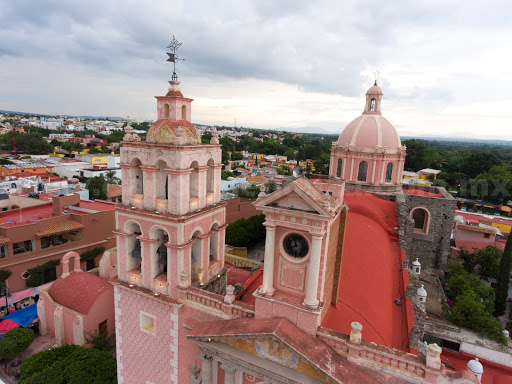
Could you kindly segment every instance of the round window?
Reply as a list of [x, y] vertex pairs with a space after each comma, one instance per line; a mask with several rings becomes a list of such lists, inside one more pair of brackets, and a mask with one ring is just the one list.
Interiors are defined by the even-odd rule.
[[294, 258], [298, 259], [302, 258], [307, 255], [309, 250], [309, 246], [307, 241], [302, 235], [296, 234], [291, 234], [286, 236], [284, 240], [283, 247], [287, 254]]

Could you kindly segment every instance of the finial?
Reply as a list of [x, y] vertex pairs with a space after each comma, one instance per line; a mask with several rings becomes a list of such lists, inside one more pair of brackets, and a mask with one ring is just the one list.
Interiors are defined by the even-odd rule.
[[377, 68], [376, 72], [374, 72], [375, 79], [374, 86], [377, 86], [377, 81], [380, 74], [380, 73]]
[[213, 130], [211, 130], [211, 134], [212, 136], [210, 142], [210, 144], [213, 144], [218, 145], [220, 143], [218, 137], [218, 133], [216, 129], [217, 128], [213, 128]]
[[176, 63], [180, 60], [185, 61], [185, 59], [180, 59], [176, 53], [178, 49], [182, 44], [177, 41], [173, 34], [173, 39], [167, 48], [172, 50], [172, 53], [167, 52], [168, 56], [169, 56], [167, 60], [165, 60], [173, 63], [173, 68], [172, 81], [177, 81], [178, 77], [176, 73]]

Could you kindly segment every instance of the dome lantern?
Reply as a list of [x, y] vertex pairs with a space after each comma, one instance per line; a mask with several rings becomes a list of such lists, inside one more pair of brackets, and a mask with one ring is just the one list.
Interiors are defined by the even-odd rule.
[[426, 302], [427, 296], [427, 292], [425, 289], [423, 283], [420, 288], [416, 291], [419, 302], [424, 303]]
[[414, 274], [419, 275], [421, 271], [421, 265], [417, 257], [416, 260], [412, 262], [412, 270]]
[[479, 362], [478, 358], [473, 359], [475, 360], [470, 360], [467, 364], [467, 369], [476, 376], [479, 381], [481, 380], [483, 373], [483, 367], [481, 363]]

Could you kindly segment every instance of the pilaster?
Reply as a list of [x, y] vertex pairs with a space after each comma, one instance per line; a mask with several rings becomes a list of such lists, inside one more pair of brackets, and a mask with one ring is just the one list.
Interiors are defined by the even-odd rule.
[[131, 176], [132, 173], [131, 170], [137, 167], [136, 166], [127, 164], [120, 163], [119, 165], [121, 169], [123, 186], [122, 189], [122, 204], [126, 206], [131, 206], [132, 183]]
[[206, 207], [207, 203], [206, 198], [207, 190], [207, 174], [208, 166], [201, 166], [197, 168], [199, 174], [198, 185], [198, 190], [199, 208], [201, 209], [205, 207]]
[[143, 172], [144, 190], [144, 208], [148, 210], [156, 210], [156, 179], [156, 173], [159, 169], [158, 167], [142, 166], [140, 167]]
[[264, 264], [263, 283], [262, 287], [263, 293], [273, 294], [275, 290], [273, 285], [274, 275], [273, 277], [274, 271], [275, 235], [276, 229], [275, 225], [265, 224], [266, 226], [265, 254], [264, 259]]
[[141, 243], [141, 273], [142, 277], [140, 285], [148, 289], [152, 289], [152, 283], [153, 277], [151, 273], [152, 258], [157, 256], [152, 255], [151, 248], [152, 244], [156, 243], [156, 239], [145, 238], [141, 236], [137, 236]]
[[176, 170], [172, 169], [166, 169], [169, 179], [168, 198], [168, 208], [170, 213], [174, 215], [183, 215], [189, 212], [190, 201], [189, 180], [189, 176], [193, 169]]
[[322, 242], [324, 236], [321, 234], [312, 234], [312, 243], [310, 260], [309, 261], [306, 276], [306, 296], [304, 300], [304, 305], [314, 308], [318, 306], [319, 302], [318, 297], [318, 287], [320, 266], [321, 252]]

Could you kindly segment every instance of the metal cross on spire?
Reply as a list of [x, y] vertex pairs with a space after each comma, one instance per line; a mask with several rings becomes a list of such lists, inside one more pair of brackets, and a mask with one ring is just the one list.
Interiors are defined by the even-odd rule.
[[173, 39], [167, 48], [172, 50], [172, 53], [167, 52], [167, 53], [169, 57], [166, 61], [172, 62], [173, 64], [173, 72], [172, 79], [173, 81], [177, 81], [178, 77], [176, 73], [176, 63], [180, 60], [185, 61], [185, 59], [180, 59], [177, 54], [176, 52], [178, 49], [182, 44], [183, 43], [180, 43], [176, 40], [174, 35], [173, 34]]
[[381, 74], [377, 68], [376, 72], [374, 72], [375, 80], [375, 84], [373, 85], [377, 85], [377, 81], [380, 74]]

